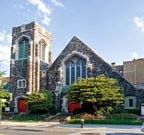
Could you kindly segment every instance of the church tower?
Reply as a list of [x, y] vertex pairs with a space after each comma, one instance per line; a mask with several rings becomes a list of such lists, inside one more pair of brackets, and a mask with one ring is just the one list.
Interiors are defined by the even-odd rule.
[[11, 52], [10, 73], [10, 91], [13, 95], [13, 99], [12, 106], [15, 112], [22, 112], [26, 111], [25, 98], [26, 95], [31, 93], [33, 91], [38, 91], [46, 87], [47, 82], [46, 81], [46, 73], [48, 68], [52, 61], [52, 59], [51, 54], [52, 56], [51, 47], [51, 33], [47, 32], [45, 29], [40, 26], [35, 22], [30, 22], [32, 23], [22, 25], [17, 27], [13, 27], [12, 32], [12, 41]]

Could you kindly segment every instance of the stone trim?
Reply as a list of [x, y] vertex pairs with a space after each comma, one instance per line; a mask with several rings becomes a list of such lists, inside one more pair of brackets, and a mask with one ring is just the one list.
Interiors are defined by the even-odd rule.
[[14, 112], [17, 113], [18, 111], [18, 100], [22, 98], [26, 99], [26, 96], [17, 96], [16, 98], [15, 96], [14, 103]]

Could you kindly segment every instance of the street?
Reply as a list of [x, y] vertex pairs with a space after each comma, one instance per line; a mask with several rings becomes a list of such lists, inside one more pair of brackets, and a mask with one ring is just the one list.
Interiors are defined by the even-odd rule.
[[6, 122], [2, 122], [1, 126], [0, 127], [0, 135], [144, 135], [144, 133], [140, 131], [140, 126], [124, 125], [104, 125], [90, 124], [86, 124], [85, 123], [84, 128], [80, 128], [80, 124], [75, 124], [49, 123], [30, 123]]

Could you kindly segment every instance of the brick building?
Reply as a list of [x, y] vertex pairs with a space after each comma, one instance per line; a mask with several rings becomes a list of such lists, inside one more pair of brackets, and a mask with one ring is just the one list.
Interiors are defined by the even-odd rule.
[[51, 39], [51, 34], [44, 29], [35, 22], [31, 22], [31, 23], [19, 26], [13, 28], [12, 35], [11, 57], [10, 74], [10, 90], [13, 94], [13, 100], [11, 106], [12, 110], [16, 112], [21, 112], [26, 111], [25, 100], [26, 95], [31, 93], [34, 89], [38, 91], [44, 88], [51, 90], [55, 97], [55, 105], [60, 108], [62, 107], [59, 97], [59, 94], [68, 86], [75, 82], [78, 77], [84, 77], [82, 78], [90, 77], [94, 77], [98, 75], [103, 74], [108, 77], [116, 78], [122, 90], [125, 95], [124, 107], [128, 109], [133, 109], [139, 106], [142, 100], [138, 100], [136, 88], [129, 82], [125, 79], [118, 73], [106, 62], [101, 58], [90, 48], [78, 38], [74, 36], [52, 64]]
[[144, 59], [142, 58], [140, 59], [135, 59], [131, 61], [126, 61], [123, 63], [124, 73], [124, 77], [132, 84], [136, 87], [139, 88], [144, 88]]

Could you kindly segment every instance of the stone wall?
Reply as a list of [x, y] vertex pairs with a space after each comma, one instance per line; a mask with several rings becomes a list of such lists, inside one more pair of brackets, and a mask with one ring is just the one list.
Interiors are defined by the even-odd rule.
[[87, 64], [88, 68], [87, 69], [87, 73], [88, 77], [95, 77], [95, 76], [103, 74], [108, 77], [111, 77], [117, 80], [119, 85], [121, 88], [121, 89], [125, 95], [126, 96], [136, 96], [136, 90], [134, 86], [132, 85], [125, 79], [119, 74], [107, 63], [101, 58], [92, 50], [86, 45], [76, 37], [73, 37], [72, 39], [65, 48], [54, 62], [49, 69], [47, 74], [48, 78], [48, 88], [53, 91], [57, 90], [56, 89], [57, 83], [59, 82], [63, 83], [63, 77], [61, 81], [59, 69], [62, 68], [64, 59], [65, 59], [71, 54], [75, 53], [80, 54], [87, 58]]
[[[17, 27], [13, 27], [12, 32], [12, 41], [11, 54], [10, 73], [10, 93], [11, 91], [13, 93], [13, 97], [12, 106], [14, 106], [14, 101], [16, 97], [23, 97], [27, 95], [28, 92], [29, 94], [34, 90], [38, 90], [38, 92], [41, 88], [45, 88], [47, 83], [46, 82], [46, 77], [42, 78], [44, 77], [41, 78], [41, 75], [40, 75], [43, 68], [45, 68], [45, 65], [48, 67], [44, 70], [47, 70], [48, 68], [49, 63], [51, 63], [51, 33], [47, 32], [45, 29], [40, 26], [35, 22], [30, 22], [32, 23], [22, 25]], [[19, 42], [22, 37], [25, 37], [29, 39], [29, 43], [28, 56], [26, 59], [18, 59], [17, 56]], [[40, 60], [39, 55], [39, 41], [42, 39], [46, 41], [48, 48], [48, 52], [46, 64], [43, 64]], [[20, 79], [26, 79], [26, 88], [20, 89], [17, 88], [17, 81]]]

